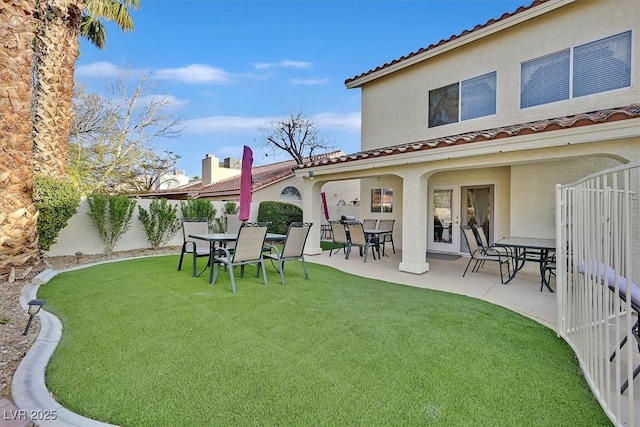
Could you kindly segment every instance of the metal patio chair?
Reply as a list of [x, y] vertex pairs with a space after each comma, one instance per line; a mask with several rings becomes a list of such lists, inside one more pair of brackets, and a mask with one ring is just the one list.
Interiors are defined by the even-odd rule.
[[351, 252], [351, 247], [359, 247], [361, 251], [364, 251], [364, 261], [366, 264], [369, 247], [371, 248], [372, 254], [375, 260], [375, 250], [378, 249], [378, 256], [379, 254], [379, 249], [378, 240], [368, 237], [364, 231], [363, 223], [350, 223], [348, 225], [349, 237], [346, 252], [346, 259], [348, 259]]
[[364, 219], [362, 223], [365, 230], [366, 229], [376, 229], [376, 228], [378, 221], [377, 219]]
[[393, 230], [395, 222], [395, 219], [380, 219], [377, 225], [377, 229], [382, 230], [390, 230], [390, 232], [379, 235], [380, 242], [382, 245], [382, 254], [385, 255], [385, 246], [387, 242], [391, 242], [393, 252], [395, 255], [395, 248], [393, 238]]
[[188, 238], [190, 234], [209, 234], [209, 226], [208, 221], [187, 221], [183, 219], [182, 223], [183, 243], [179, 260], [178, 271], [181, 271], [183, 260], [185, 254], [192, 254], [193, 261], [192, 264], [192, 274], [194, 278], [197, 275], [196, 270], [198, 257], [209, 257], [210, 253], [210, 243], [204, 240]]
[[256, 278], [261, 268], [263, 275], [263, 283], [267, 286], [267, 278], [263, 255], [263, 249], [269, 222], [255, 223], [244, 222], [240, 227], [236, 241], [235, 248], [231, 251], [224, 247], [216, 249], [216, 253], [221, 255], [215, 256], [210, 261], [211, 265], [210, 272], [210, 284], [213, 285], [217, 280], [221, 266], [224, 266], [229, 272], [232, 290], [235, 294], [236, 290], [234, 271], [234, 267], [240, 266], [241, 270], [240, 277], [243, 277], [245, 264], [257, 264]]
[[[349, 242], [344, 222], [340, 221], [330, 221], [331, 230], [332, 238], [332, 247], [330, 250], [329, 256], [331, 256], [334, 249], [342, 249], [346, 252], [346, 248]], [[336, 248], [336, 244], [338, 247]]]
[[309, 277], [304, 257], [304, 248], [312, 223], [294, 222], [289, 225], [286, 238], [281, 253], [276, 246], [266, 245], [275, 251], [275, 253], [264, 254], [263, 257], [271, 260], [274, 265], [277, 264], [276, 270], [280, 273], [281, 280], [281, 284], [285, 285], [284, 268], [285, 261], [294, 260], [301, 260], [303, 269], [306, 279], [310, 278]]
[[503, 271], [503, 265], [506, 264], [507, 268], [508, 277], [511, 277], [509, 258], [498, 254], [487, 255], [483, 249], [479, 246], [473, 231], [468, 225], [461, 225], [460, 227], [469, 248], [470, 254], [470, 258], [464, 271], [462, 276], [464, 277], [472, 261], [476, 261], [472, 268], [472, 272], [476, 272], [485, 261], [496, 262], [499, 264], [501, 283], [505, 283]]

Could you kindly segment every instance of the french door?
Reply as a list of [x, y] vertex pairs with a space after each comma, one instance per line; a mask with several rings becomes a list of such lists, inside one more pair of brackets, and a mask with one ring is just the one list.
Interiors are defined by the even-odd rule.
[[[477, 185], [475, 186], [465, 186], [461, 187], [462, 205], [467, 207], [461, 211], [461, 223], [471, 226], [477, 225], [481, 225], [489, 242], [493, 242], [494, 226], [494, 185]], [[461, 235], [460, 252], [469, 252], [469, 248]]]
[[430, 210], [427, 246], [428, 250], [440, 252], [458, 253], [460, 249], [460, 230], [459, 226], [460, 220], [460, 187], [456, 186], [431, 188], [429, 200]]
[[436, 187], [431, 188], [429, 199], [429, 222], [427, 247], [429, 251], [455, 253], [468, 252], [468, 247], [460, 231], [460, 225], [465, 224], [471, 226], [478, 224], [482, 226], [487, 237], [492, 241], [494, 221], [494, 185], [484, 185]]

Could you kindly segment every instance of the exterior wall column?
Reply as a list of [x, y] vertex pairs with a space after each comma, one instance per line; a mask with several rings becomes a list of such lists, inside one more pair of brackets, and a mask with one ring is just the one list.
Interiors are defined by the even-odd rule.
[[313, 224], [306, 242], [304, 251], [305, 255], [317, 255], [323, 253], [320, 245], [322, 217], [321, 196], [321, 189], [324, 182], [305, 177], [303, 178], [302, 198], [303, 220]]
[[429, 265], [426, 261], [427, 239], [427, 198], [428, 194], [427, 181], [427, 177], [422, 170], [412, 170], [400, 174], [403, 179], [403, 198], [402, 221], [402, 261], [399, 265], [399, 270], [406, 272], [417, 274], [421, 274], [429, 270]]

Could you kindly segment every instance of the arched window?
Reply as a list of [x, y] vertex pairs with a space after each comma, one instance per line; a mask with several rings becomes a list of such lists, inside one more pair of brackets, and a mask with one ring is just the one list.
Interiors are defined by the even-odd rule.
[[298, 189], [292, 186], [288, 186], [281, 191], [280, 198], [282, 200], [301, 200], [301, 195]]

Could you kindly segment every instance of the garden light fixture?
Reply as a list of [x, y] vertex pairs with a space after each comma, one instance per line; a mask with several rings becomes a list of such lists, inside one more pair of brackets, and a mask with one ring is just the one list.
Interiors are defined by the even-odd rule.
[[33, 318], [40, 310], [46, 303], [47, 301], [34, 299], [28, 302], [28, 310], [29, 318], [27, 324], [23, 333], [23, 335], [27, 335], [29, 329], [32, 322]]

